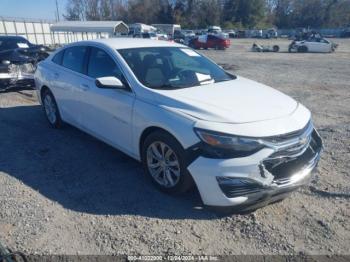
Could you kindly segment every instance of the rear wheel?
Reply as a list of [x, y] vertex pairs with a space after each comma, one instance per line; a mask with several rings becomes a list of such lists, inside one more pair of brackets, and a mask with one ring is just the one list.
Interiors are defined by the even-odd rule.
[[42, 97], [42, 101], [45, 114], [48, 121], [52, 127], [57, 128], [61, 127], [62, 123], [62, 120], [60, 116], [56, 101], [53, 95], [50, 90], [46, 89], [43, 93]]
[[142, 147], [142, 160], [145, 172], [150, 178], [155, 186], [162, 191], [167, 193], [174, 194], [184, 193], [192, 187], [193, 183], [192, 177], [187, 170], [185, 155], [185, 151], [176, 139], [167, 133], [161, 131], [157, 131], [152, 133], [146, 138]]

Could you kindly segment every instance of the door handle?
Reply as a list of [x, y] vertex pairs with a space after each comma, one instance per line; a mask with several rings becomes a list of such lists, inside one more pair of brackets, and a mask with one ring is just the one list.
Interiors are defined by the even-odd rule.
[[82, 91], [86, 91], [90, 89], [90, 87], [86, 84], [81, 84], [80, 86], [82, 90]]

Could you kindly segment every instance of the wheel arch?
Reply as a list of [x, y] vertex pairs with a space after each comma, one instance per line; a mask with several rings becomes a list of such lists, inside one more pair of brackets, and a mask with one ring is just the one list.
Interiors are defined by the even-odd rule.
[[170, 135], [171, 136], [181, 145], [180, 141], [177, 138], [173, 133], [168, 130], [165, 129], [165, 128], [157, 126], [150, 126], [146, 128], [142, 131], [142, 132], [138, 142], [138, 152], [141, 160], [142, 151], [142, 147], [146, 138], [151, 134], [158, 131], [164, 132]]
[[43, 85], [40, 89], [40, 98], [42, 102], [43, 95], [46, 90], [50, 91], [52, 93], [49, 87], [45, 85]]
[[42, 85], [40, 89], [40, 96], [41, 104], [43, 104], [43, 96], [45, 91], [49, 91], [52, 95], [56, 103], [60, 116], [62, 117], [62, 111], [60, 106], [58, 102], [57, 104], [57, 100], [54, 94], [50, 88], [46, 85]]

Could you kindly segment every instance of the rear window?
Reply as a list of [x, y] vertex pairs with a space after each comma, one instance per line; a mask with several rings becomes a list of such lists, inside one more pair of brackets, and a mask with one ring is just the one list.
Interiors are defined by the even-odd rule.
[[84, 68], [83, 64], [87, 50], [87, 47], [81, 46], [74, 46], [76, 47], [72, 47], [65, 49], [63, 57], [62, 66], [77, 72], [82, 73]]

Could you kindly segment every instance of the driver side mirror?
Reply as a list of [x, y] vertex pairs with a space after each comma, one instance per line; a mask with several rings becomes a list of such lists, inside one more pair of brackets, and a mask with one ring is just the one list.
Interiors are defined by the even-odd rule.
[[101, 77], [96, 79], [95, 83], [98, 88], [113, 89], [121, 89], [125, 88], [124, 84], [117, 78], [112, 76], [110, 77]]

